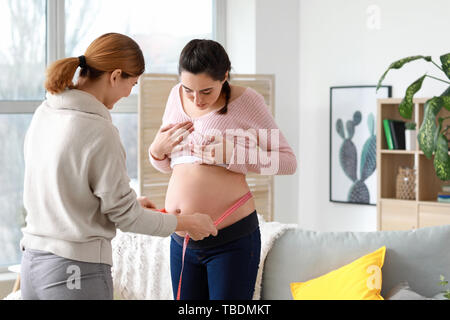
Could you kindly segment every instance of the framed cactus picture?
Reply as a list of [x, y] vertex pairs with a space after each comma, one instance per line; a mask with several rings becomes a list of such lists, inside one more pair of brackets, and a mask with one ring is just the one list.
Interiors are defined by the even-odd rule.
[[383, 86], [376, 92], [376, 85], [367, 85], [365, 86], [338, 86], [330, 88], [330, 201], [355, 204], [376, 205], [377, 200], [376, 147], [377, 99], [391, 97], [392, 91], [392, 86]]

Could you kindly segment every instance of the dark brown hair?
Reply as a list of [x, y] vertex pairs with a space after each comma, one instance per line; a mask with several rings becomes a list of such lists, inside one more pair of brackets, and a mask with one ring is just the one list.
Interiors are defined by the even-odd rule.
[[217, 81], [223, 81], [228, 71], [228, 77], [222, 87], [222, 91], [225, 95], [226, 101], [225, 106], [219, 110], [219, 114], [226, 114], [229, 101], [230, 100], [231, 90], [229, 83], [231, 67], [231, 63], [225, 50], [221, 44], [212, 40], [207, 40], [193, 39], [183, 49], [180, 56], [178, 70], [180, 75], [182, 71], [186, 71], [195, 74], [205, 73], [213, 79]]

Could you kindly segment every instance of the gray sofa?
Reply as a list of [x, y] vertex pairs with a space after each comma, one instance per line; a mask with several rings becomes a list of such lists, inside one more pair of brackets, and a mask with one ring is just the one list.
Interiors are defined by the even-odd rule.
[[284, 299], [292, 299], [289, 283], [294, 282], [303, 282], [321, 276], [381, 247], [386, 245], [386, 253], [384, 265], [382, 269], [382, 289], [381, 294], [384, 298], [389, 291], [403, 281], [407, 281], [412, 290], [425, 297], [435, 297], [443, 288], [438, 284], [440, 275], [444, 275], [448, 281], [450, 277], [450, 225], [424, 228], [410, 231], [349, 232], [315, 232], [298, 229], [288, 230], [276, 240], [268, 254], [265, 262], [261, 290], [261, 299], [273, 300]]
[[[382, 289], [381, 294], [384, 298], [392, 289], [406, 280], [412, 290], [424, 297], [436, 297], [443, 288], [438, 285], [440, 275], [444, 275], [450, 281], [450, 225], [444, 226], [424, 228], [412, 231], [354, 232], [319, 232], [307, 231], [293, 227], [284, 231], [280, 237], [276, 239], [267, 254], [262, 275], [261, 288], [261, 299], [270, 300], [291, 300], [290, 283], [306, 281], [321, 276], [381, 247], [386, 245], [386, 254], [384, 264], [382, 268]], [[148, 241], [158, 241], [157, 247], [161, 246], [162, 241], [169, 241], [158, 237], [146, 237], [127, 234], [137, 241], [129, 257], [140, 257], [135, 251], [139, 244], [148, 249]], [[148, 288], [140, 295], [134, 295], [129, 298], [146, 299], [171, 299], [171, 292], [163, 296], [148, 296]], [[135, 287], [129, 285], [136, 283], [136, 273], [131, 273], [130, 281], [116, 284], [126, 286], [131, 290]], [[10, 295], [9, 299], [20, 299], [20, 290], [14, 294]], [[121, 276], [121, 280], [129, 278]], [[154, 257], [153, 251], [150, 256]]]

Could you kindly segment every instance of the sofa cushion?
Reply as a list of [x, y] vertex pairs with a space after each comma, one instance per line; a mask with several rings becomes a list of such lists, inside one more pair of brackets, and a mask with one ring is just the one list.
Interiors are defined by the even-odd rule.
[[360, 258], [348, 264], [319, 277], [305, 282], [295, 282], [290, 284], [293, 298], [296, 300], [383, 300], [380, 294], [382, 277], [382, 268], [385, 256], [385, 252], [386, 248], [384, 246], [379, 249]]
[[426, 297], [431, 297], [439, 293], [443, 289], [438, 285], [440, 274], [450, 279], [450, 251], [448, 247], [450, 243], [450, 225], [404, 231], [352, 232], [319, 232], [296, 229], [287, 230], [274, 244], [265, 261], [262, 279], [261, 299], [292, 299], [290, 288], [290, 282], [303, 282], [318, 277], [344, 265], [383, 246], [387, 248], [382, 274], [382, 289], [381, 293], [382, 297], [402, 281], [407, 281], [414, 291]]
[[386, 295], [385, 300], [434, 300], [431, 298], [427, 298], [415, 292], [411, 289], [407, 281], [402, 281], [401, 283], [396, 286]]

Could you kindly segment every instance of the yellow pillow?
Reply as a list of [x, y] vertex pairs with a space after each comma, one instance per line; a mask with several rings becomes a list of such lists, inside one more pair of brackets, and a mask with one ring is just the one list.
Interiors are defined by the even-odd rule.
[[294, 300], [384, 300], [380, 293], [381, 292], [382, 276], [381, 269], [384, 262], [386, 247], [384, 246], [377, 250], [358, 259], [342, 267], [317, 278], [301, 283], [290, 283], [291, 290]]

